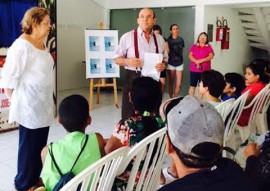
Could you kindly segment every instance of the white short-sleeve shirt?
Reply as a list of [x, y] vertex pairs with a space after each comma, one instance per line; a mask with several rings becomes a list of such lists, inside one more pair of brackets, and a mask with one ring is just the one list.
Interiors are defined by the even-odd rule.
[[[135, 55], [134, 40], [134, 30], [131, 31], [126, 33], [121, 37], [121, 38], [117, 49], [115, 53], [114, 58], [122, 57], [129, 58], [136, 57]], [[140, 60], [144, 61], [144, 55], [146, 52], [151, 53], [156, 53], [156, 48], [153, 35], [153, 31], [151, 34], [149, 43], [145, 38], [144, 33], [140, 27], [137, 28], [138, 40], [138, 44], [139, 56]], [[159, 53], [163, 54], [163, 60], [167, 62], [168, 60], [168, 55], [166, 51], [165, 50], [165, 43], [164, 38], [160, 35], [157, 34], [156, 36], [158, 47]], [[131, 70], [135, 71], [137, 69], [135, 67], [127, 66], [125, 66], [125, 69]]]
[[53, 66], [54, 62], [50, 54], [47, 50], [40, 50], [34, 47], [31, 43], [24, 39], [18, 38], [8, 50], [6, 61], [1, 74], [0, 87], [5, 88], [13, 89], [10, 108], [9, 119], [10, 123], [15, 121], [24, 126], [30, 129], [35, 129], [52, 125], [51, 124], [53, 119], [53, 89], [54, 77]]

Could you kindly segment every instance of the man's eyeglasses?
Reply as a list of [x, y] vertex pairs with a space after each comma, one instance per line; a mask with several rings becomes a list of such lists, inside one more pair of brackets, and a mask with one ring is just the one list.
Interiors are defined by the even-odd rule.
[[143, 19], [148, 20], [155, 18], [152, 16], [139, 16], [139, 19], [142, 19], [145, 20]]

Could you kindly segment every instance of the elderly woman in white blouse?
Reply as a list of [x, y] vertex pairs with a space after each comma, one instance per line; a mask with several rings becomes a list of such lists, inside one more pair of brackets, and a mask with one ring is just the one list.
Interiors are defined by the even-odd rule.
[[34, 7], [28, 10], [25, 14], [22, 21], [22, 30], [23, 34], [17, 39], [14, 42], [8, 51], [6, 61], [1, 74], [2, 78], [0, 84], [1, 88], [3, 88], [11, 103], [10, 107], [9, 122], [15, 122], [19, 123], [19, 142], [18, 159], [17, 174], [15, 178], [15, 186], [17, 190], [33, 190], [38, 183], [42, 166], [40, 155], [42, 149], [47, 143], [49, 128], [52, 122], [53, 118], [53, 60], [50, 54], [44, 44], [44, 40], [48, 36], [51, 27], [49, 13], [48, 9]]

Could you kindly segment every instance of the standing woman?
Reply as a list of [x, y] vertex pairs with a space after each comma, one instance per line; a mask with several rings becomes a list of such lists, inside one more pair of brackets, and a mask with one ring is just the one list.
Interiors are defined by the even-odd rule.
[[[169, 78], [169, 94], [170, 98], [179, 96], [180, 91], [182, 82], [183, 64], [183, 51], [184, 45], [185, 47], [184, 40], [179, 35], [179, 28], [177, 24], [171, 24], [170, 29], [171, 35], [169, 36], [167, 40], [169, 47], [169, 62], [167, 67]], [[175, 76], [176, 76], [176, 80], [174, 92], [173, 89]]]
[[202, 72], [211, 69], [211, 60], [212, 60], [214, 56], [214, 52], [212, 48], [208, 43], [208, 37], [207, 33], [203, 32], [199, 34], [197, 41], [197, 43], [193, 45], [190, 49], [189, 54], [189, 58], [191, 62], [190, 65], [190, 82], [189, 95], [194, 96], [195, 90], [199, 81], [200, 81], [201, 75]]
[[26, 11], [22, 21], [22, 30], [23, 34], [12, 44], [8, 51], [6, 62], [2, 71], [1, 87], [5, 88], [5, 92], [11, 103], [9, 117], [9, 122], [19, 122], [19, 142], [18, 153], [17, 174], [15, 178], [15, 185], [16, 189], [22, 191], [29, 190], [33, 190], [39, 181], [40, 174], [42, 167], [41, 157], [40, 156], [42, 148], [47, 144], [48, 132], [53, 119], [53, 85], [54, 81], [53, 72], [53, 59], [45, 46], [44, 41], [48, 35], [51, 27], [49, 13], [48, 9], [35, 7]]

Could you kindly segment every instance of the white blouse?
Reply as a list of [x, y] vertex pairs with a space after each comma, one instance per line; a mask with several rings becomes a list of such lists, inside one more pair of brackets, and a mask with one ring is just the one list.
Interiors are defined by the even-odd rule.
[[51, 124], [53, 119], [53, 89], [54, 77], [53, 66], [54, 62], [50, 54], [47, 50], [40, 50], [34, 47], [31, 43], [24, 39], [17, 39], [8, 50], [6, 61], [1, 74], [0, 87], [5, 88], [13, 89], [10, 108], [9, 121], [11, 123], [15, 121], [27, 128], [31, 129], [35, 129], [52, 125]]

